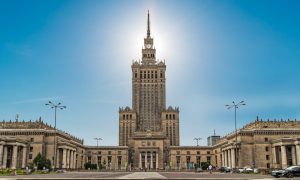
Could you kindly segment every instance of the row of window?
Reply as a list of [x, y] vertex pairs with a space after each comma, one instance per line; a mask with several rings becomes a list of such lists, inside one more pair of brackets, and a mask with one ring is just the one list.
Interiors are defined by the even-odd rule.
[[176, 118], [175, 114], [166, 114], [166, 119], [176, 119], [175, 116]]
[[[179, 155], [181, 154], [181, 151], [176, 151], [176, 154]], [[191, 154], [190, 151], [186, 151], [186, 154], [189, 155]], [[197, 151], [196, 154], [199, 155], [200, 155], [200, 151]], [[210, 154], [210, 151], [205, 152], [208, 154]]]
[[155, 55], [153, 54], [143, 54], [143, 57], [146, 58], [155, 58]]
[[[142, 79], [157, 79], [158, 77], [158, 72], [156, 71], [140, 71], [140, 76], [139, 78]], [[134, 78], [138, 78], [138, 77], [138, 73], [136, 71], [134, 74]], [[164, 76], [163, 77], [163, 72], [160, 72], [160, 74], [159, 78], [163, 78]]]
[[129, 120], [127, 119], [132, 119], [132, 114], [123, 114], [123, 119]]
[[[176, 156], [176, 163], [178, 166], [181, 162], [181, 156]], [[196, 156], [196, 163], [199, 164], [201, 163], [201, 156]], [[186, 156], [186, 163], [191, 163], [191, 156]], [[206, 161], [209, 165], [211, 162], [211, 157], [209, 156], [206, 157]]]

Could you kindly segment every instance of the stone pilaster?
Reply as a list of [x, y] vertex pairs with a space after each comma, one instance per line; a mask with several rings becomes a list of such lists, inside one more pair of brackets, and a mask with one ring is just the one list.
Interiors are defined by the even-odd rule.
[[18, 146], [16, 145], [14, 145], [13, 148], [12, 160], [11, 169], [16, 169], [17, 161], [17, 152]]
[[23, 151], [22, 155], [23, 153], [22, 160], [22, 168], [25, 168], [26, 166], [27, 152], [27, 147], [25, 146], [23, 146]]
[[283, 144], [281, 147], [281, 164], [283, 169], [287, 168], [287, 161], [286, 148]]
[[142, 153], [140, 151], [139, 160], [139, 167], [141, 170], [142, 166]]
[[225, 157], [224, 155], [225, 163], [225, 167], [228, 167], [227, 154], [227, 150], [224, 151]]
[[160, 168], [158, 166], [158, 151], [156, 154], [156, 169]]
[[291, 151], [292, 161], [292, 165], [296, 165], [297, 164], [296, 159], [296, 149], [294, 145], [292, 146], [291, 147]]
[[65, 149], [63, 149], [63, 157], [62, 161], [63, 165], [62, 168], [66, 169], [67, 167], [67, 160], [66, 162], [67, 158], [67, 150]]
[[7, 165], [7, 146], [4, 146], [3, 159], [2, 169], [3, 168], [8, 168], [6, 167]]
[[148, 167], [147, 161], [147, 157], [148, 155], [146, 151], [145, 156], [145, 169], [149, 168]]
[[231, 149], [231, 160], [232, 168], [236, 168], [236, 162], [235, 164], [236, 160], [235, 157], [236, 159], [235, 154], [235, 149]]
[[4, 151], [3, 153], [4, 147], [4, 145], [0, 144], [0, 167], [2, 167], [3, 163], [3, 155]]
[[296, 147], [296, 151], [297, 161], [297, 165], [300, 165], [300, 144], [297, 144]]
[[151, 151], [151, 155], [150, 153], [151, 157], [150, 164], [150, 168], [153, 169], [153, 153]]

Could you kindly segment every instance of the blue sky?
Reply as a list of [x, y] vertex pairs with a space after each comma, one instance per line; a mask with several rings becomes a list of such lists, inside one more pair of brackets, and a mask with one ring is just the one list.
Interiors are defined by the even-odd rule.
[[167, 66], [167, 105], [180, 106], [180, 127], [181, 145], [194, 145], [193, 137], [203, 137], [201, 144], [206, 144], [206, 139], [215, 129], [217, 134], [224, 135], [234, 130], [234, 111], [226, 109], [224, 105], [236, 101], [245, 100], [247, 105], [238, 110], [238, 128], [254, 120], [258, 116], [263, 119], [300, 119], [300, 77], [299, 73], [300, 61], [300, 24], [299, 1], [268, 1], [254, 0], [232, 1], [228, 0], [210, 1], [89, 1], [69, 0], [33, 1], [1, 0], [0, 8], [0, 120], [14, 119], [16, 114], [20, 114], [20, 120], [34, 120], [41, 117], [49, 124], [54, 124], [54, 112], [44, 105], [48, 100], [62, 103], [67, 106], [67, 110], [59, 111], [57, 124], [59, 128], [85, 140], [85, 144], [96, 145], [94, 137], [102, 137], [100, 144], [111, 145], [118, 145], [118, 106], [131, 106], [131, 71], [130, 67], [132, 60], [141, 58], [141, 50], [146, 32], [146, 13], [149, 8], [151, 17], [151, 30], [159, 59], [165, 59]]

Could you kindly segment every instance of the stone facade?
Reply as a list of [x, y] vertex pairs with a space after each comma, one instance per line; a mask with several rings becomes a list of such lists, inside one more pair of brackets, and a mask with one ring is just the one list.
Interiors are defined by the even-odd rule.
[[[14, 169], [19, 168], [25, 168], [30, 163], [32, 163], [33, 159], [40, 153], [47, 158], [51, 160], [53, 168], [54, 162], [54, 158], [56, 155], [56, 164], [55, 168], [83, 168], [85, 153], [85, 148], [83, 144], [83, 140], [77, 138], [65, 132], [55, 129], [49, 125], [45, 124], [40, 117], [37, 121], [21, 122], [0, 122], [0, 166], [3, 168], [10, 168]], [[54, 153], [56, 148], [56, 154]], [[56, 138], [56, 141], [53, 140]], [[53, 146], [56, 144], [56, 147]]]
[[126, 146], [86, 146], [86, 158], [85, 162], [91, 163], [93, 164], [97, 164], [98, 168], [101, 167], [102, 169], [113, 170], [125, 170], [128, 164], [128, 147]]
[[[262, 121], [257, 118], [256, 120], [248, 124], [234, 133], [229, 134], [221, 138], [220, 140], [213, 148], [215, 152], [215, 157], [217, 157], [216, 165], [220, 166], [237, 167], [249, 167], [261, 169], [276, 168], [285, 168], [292, 165], [300, 165], [300, 122], [296, 120], [279, 121], [273, 120]], [[237, 143], [234, 141], [237, 137]]]

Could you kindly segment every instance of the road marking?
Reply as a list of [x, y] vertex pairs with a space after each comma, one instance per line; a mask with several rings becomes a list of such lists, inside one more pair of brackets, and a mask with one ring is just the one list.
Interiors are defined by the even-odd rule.
[[136, 172], [123, 176], [119, 177], [118, 179], [168, 179], [164, 176], [163, 176], [160, 174], [156, 172]]

